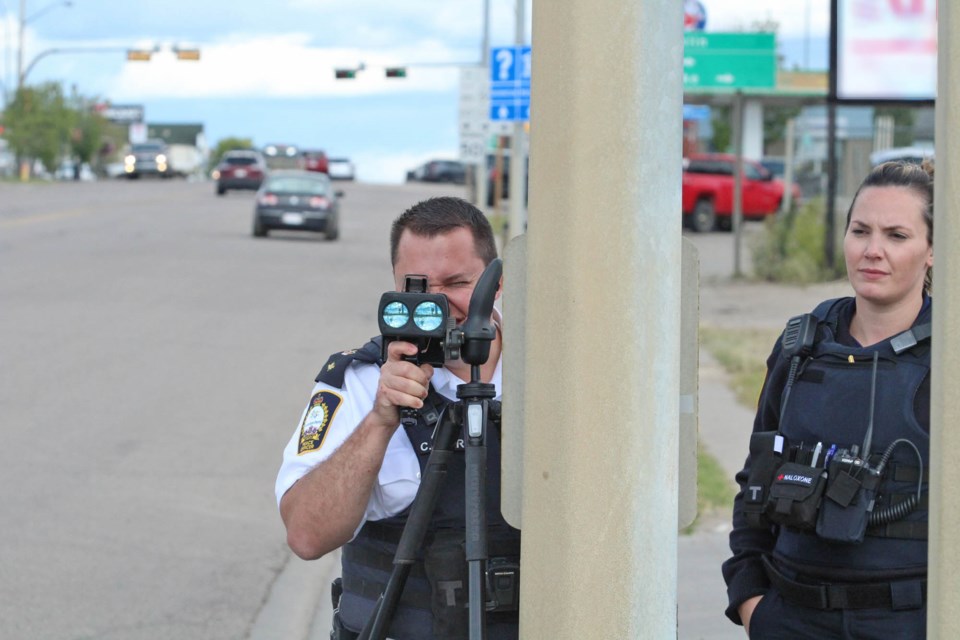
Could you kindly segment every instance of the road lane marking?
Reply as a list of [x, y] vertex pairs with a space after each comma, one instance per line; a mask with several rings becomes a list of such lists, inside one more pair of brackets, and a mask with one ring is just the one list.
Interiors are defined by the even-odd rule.
[[55, 221], [85, 215], [92, 213], [89, 209], [72, 209], [68, 210], [24, 216], [11, 219], [0, 220], [0, 227], [9, 227], [22, 226], [35, 223], [39, 223]]

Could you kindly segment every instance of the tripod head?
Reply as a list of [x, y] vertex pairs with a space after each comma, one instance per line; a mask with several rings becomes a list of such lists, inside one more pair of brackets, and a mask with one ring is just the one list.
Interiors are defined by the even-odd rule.
[[462, 334], [460, 352], [461, 359], [472, 366], [482, 366], [489, 357], [491, 344], [496, 336], [496, 328], [491, 319], [495, 298], [502, 272], [502, 259], [496, 258], [488, 264], [478, 281], [470, 300], [468, 315], [461, 328]]

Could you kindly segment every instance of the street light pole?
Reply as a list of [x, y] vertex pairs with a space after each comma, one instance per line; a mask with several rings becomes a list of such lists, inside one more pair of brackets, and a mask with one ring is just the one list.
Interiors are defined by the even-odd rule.
[[22, 85], [23, 67], [24, 35], [26, 20], [26, 0], [20, 0], [18, 31], [18, 44], [17, 67], [17, 83], [16, 87], [18, 94]]
[[19, 91], [23, 84], [24, 76], [24, 67], [23, 63], [24, 51], [24, 37], [26, 24], [36, 19], [50, 10], [59, 6], [72, 7], [72, 0], [59, 0], [45, 6], [29, 16], [26, 15], [26, 0], [20, 0], [20, 5], [18, 29], [17, 82], [17, 90]]

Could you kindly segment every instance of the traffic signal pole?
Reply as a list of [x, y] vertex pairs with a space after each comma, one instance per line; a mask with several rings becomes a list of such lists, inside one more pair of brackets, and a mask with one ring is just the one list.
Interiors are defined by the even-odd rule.
[[955, 391], [960, 380], [960, 360], [956, 356], [960, 342], [960, 300], [957, 296], [957, 284], [960, 280], [960, 257], [954, 248], [960, 243], [960, 184], [952, 178], [956, 167], [960, 167], [960, 134], [956, 127], [960, 113], [960, 46], [954, 46], [952, 38], [960, 27], [960, 9], [950, 2], [940, 2], [938, 13], [938, 84], [935, 110], [936, 174], [934, 207], [935, 227], [934, 249], [935, 261], [933, 289], [933, 336], [931, 392], [930, 495], [928, 614], [927, 637], [933, 640], [946, 640], [960, 637], [960, 547], [956, 543], [956, 533], [960, 527], [960, 500], [955, 489], [960, 481], [960, 465], [956, 464], [956, 453], [960, 448], [960, 398]]
[[[680, 421], [681, 225], [683, 7], [677, 0], [534, 0], [529, 226], [525, 239], [526, 255], [523, 374], [522, 564], [520, 637], [557, 639], [608, 638], [666, 639], [677, 636], [678, 425]], [[512, 427], [504, 420], [504, 447]], [[512, 386], [505, 379], [504, 408]], [[511, 183], [511, 198], [523, 196]]]
[[[527, 173], [526, 169], [527, 151], [524, 121], [515, 121], [513, 128], [513, 133], [510, 153], [511, 157], [509, 196], [509, 237], [515, 237], [525, 232], [526, 224], [526, 209]], [[526, 0], [515, 0], [516, 4], [515, 33], [515, 45], [519, 47], [526, 43], [525, 22], [525, 8]]]

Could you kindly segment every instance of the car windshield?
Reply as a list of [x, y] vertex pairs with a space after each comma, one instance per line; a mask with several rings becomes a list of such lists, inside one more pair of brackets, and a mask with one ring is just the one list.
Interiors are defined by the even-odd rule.
[[153, 152], [160, 151], [164, 148], [161, 144], [139, 143], [141, 144], [135, 144], [130, 147], [133, 152]]
[[229, 157], [229, 156], [224, 158], [224, 162], [231, 165], [240, 166], [245, 166], [252, 165], [256, 163], [256, 158], [248, 156], [237, 156]]
[[307, 177], [301, 177], [283, 176], [271, 178], [266, 185], [266, 191], [274, 193], [290, 193], [316, 195], [327, 195], [327, 186], [325, 181], [311, 179]]

